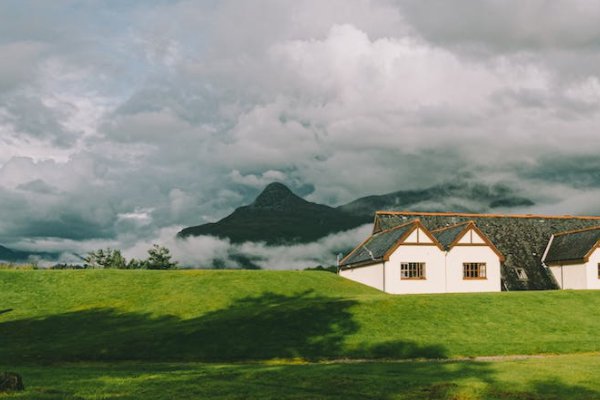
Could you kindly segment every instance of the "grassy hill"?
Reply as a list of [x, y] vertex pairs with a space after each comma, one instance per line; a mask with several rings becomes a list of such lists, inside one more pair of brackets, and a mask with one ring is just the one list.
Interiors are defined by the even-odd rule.
[[[600, 291], [511, 292], [507, 293], [391, 296], [325, 272], [88, 270], [82, 271], [0, 270], [0, 370], [15, 370], [24, 376], [26, 392], [0, 395], [0, 399], [62, 400], [123, 399], [306, 399], [423, 399], [501, 400], [600, 399], [600, 385], [596, 377], [600, 361], [596, 352], [600, 351]], [[545, 357], [447, 361], [365, 362], [364, 358], [431, 358], [528, 353], [580, 353]], [[298, 359], [324, 360], [354, 358], [362, 360], [307, 363]]]
[[226, 271], [130, 271], [108, 270], [69, 271], [8, 271], [0, 271], [0, 343], [9, 343], [0, 347], [0, 360], [14, 364], [71, 361], [105, 361], [128, 360], [155, 361], [238, 361], [284, 359], [389, 358], [431, 358], [507, 354], [560, 353], [600, 351], [600, 291], [511, 292], [507, 293], [391, 296], [324, 272]]

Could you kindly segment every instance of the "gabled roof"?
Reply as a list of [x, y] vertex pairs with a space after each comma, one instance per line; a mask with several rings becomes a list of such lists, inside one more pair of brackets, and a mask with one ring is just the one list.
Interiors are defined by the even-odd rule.
[[343, 266], [358, 265], [366, 265], [388, 260], [390, 256], [405, 239], [415, 230], [419, 228], [433, 241], [433, 245], [437, 246], [441, 249], [442, 247], [437, 240], [421, 223], [418, 219], [416, 219], [377, 233], [371, 236], [358, 246], [339, 263]]
[[600, 244], [600, 226], [563, 232], [555, 234], [552, 239], [546, 256], [544, 262], [549, 265], [562, 264], [583, 263], [587, 262], [591, 254]]
[[484, 242], [490, 248], [498, 255], [500, 261], [504, 262], [505, 258], [504, 256], [491, 241], [477, 226], [474, 221], [467, 221], [431, 231], [432, 233], [442, 245], [446, 251], [451, 250], [469, 230], [473, 230]]
[[449, 250], [462, 236], [470, 227], [473, 221], [468, 221], [430, 231], [436, 238], [444, 248], [445, 250]]
[[[595, 227], [600, 226], [600, 216], [560, 216], [538, 215], [521, 215], [446, 213], [416, 212], [402, 211], [378, 211], [375, 216], [374, 233], [403, 224], [410, 220], [417, 218], [431, 231], [465, 222], [472, 221], [499, 250], [506, 258], [503, 264], [502, 273], [502, 278], [509, 290], [530, 289], [552, 289], [558, 287], [542, 265], [542, 258], [551, 236], [556, 233], [571, 230]], [[518, 278], [517, 268], [524, 268], [529, 278], [526, 282]]]

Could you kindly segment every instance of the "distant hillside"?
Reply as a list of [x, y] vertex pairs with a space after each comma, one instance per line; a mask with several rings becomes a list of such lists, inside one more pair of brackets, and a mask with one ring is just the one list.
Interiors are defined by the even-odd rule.
[[332, 233], [354, 228], [372, 220], [372, 216], [349, 215], [343, 211], [324, 205], [314, 203], [304, 200], [293, 193], [284, 185], [280, 183], [273, 183], [268, 185], [252, 204], [238, 208], [232, 214], [217, 222], [186, 228], [179, 233], [179, 237], [210, 235], [229, 239], [233, 242], [254, 241], [263, 241], [269, 244], [276, 244], [296, 242], [310, 242]]
[[512, 208], [533, 206], [534, 202], [529, 199], [516, 195], [511, 188], [501, 185], [494, 185], [474, 184], [460, 181], [435, 186], [420, 190], [399, 191], [387, 194], [367, 196], [338, 207], [342, 211], [355, 215], [372, 215], [379, 210], [399, 210], [433, 212], [443, 211], [466, 212], [481, 212], [499, 208]]
[[410, 191], [399, 191], [382, 195], [367, 196], [338, 207], [332, 207], [307, 201], [294, 194], [291, 190], [281, 183], [270, 183], [251, 205], [239, 207], [230, 215], [217, 222], [184, 228], [177, 236], [184, 237], [206, 235], [228, 238], [235, 243], [247, 241], [263, 241], [269, 244], [304, 243], [316, 240], [329, 234], [351, 229], [372, 221], [376, 210], [458, 211], [465, 212], [478, 212], [500, 207], [507, 208], [530, 206], [534, 204], [531, 200], [515, 195], [512, 190], [504, 186], [491, 186], [459, 182], [431, 187], [427, 189]]
[[13, 250], [6, 247], [0, 245], [0, 261], [11, 262], [17, 262], [26, 261], [32, 254], [25, 252]]

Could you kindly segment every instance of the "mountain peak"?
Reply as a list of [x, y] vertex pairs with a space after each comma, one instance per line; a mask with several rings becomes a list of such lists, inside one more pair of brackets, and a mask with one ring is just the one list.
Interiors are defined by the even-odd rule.
[[288, 187], [281, 183], [277, 182], [272, 183], [268, 184], [251, 205], [254, 208], [280, 208], [288, 203], [298, 201], [304, 201], [292, 192]]

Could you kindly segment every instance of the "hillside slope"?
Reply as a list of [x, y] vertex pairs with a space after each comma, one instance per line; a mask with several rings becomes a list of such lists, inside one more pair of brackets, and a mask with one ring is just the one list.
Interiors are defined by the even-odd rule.
[[338, 207], [339, 210], [355, 215], [373, 215], [376, 211], [385, 210], [414, 210], [434, 212], [451, 210], [458, 212], [481, 212], [500, 208], [507, 209], [519, 207], [529, 207], [535, 204], [532, 200], [518, 195], [511, 188], [501, 185], [493, 185], [475, 184], [462, 181], [456, 181], [419, 190], [403, 190], [381, 195], [375, 195], [363, 197]]
[[531, 200], [519, 196], [510, 188], [499, 185], [492, 186], [458, 181], [421, 190], [396, 191], [392, 193], [363, 197], [338, 207], [332, 207], [307, 201], [296, 195], [282, 183], [270, 183], [250, 205], [240, 207], [231, 214], [217, 222], [184, 228], [177, 236], [182, 237], [206, 235], [228, 238], [235, 243], [247, 241], [262, 241], [268, 244], [305, 243], [313, 241], [330, 234], [358, 227], [363, 224], [372, 222], [375, 211], [381, 210], [460, 211], [476, 212], [499, 208], [508, 209], [518, 207], [526, 207], [534, 204]]
[[229, 239], [233, 242], [254, 241], [263, 241], [269, 244], [278, 244], [298, 242], [311, 242], [329, 234], [354, 228], [372, 220], [372, 216], [350, 215], [331, 207], [306, 201], [293, 193], [285, 185], [278, 183], [273, 183], [268, 185], [252, 204], [238, 208], [230, 215], [215, 223], [204, 224], [183, 229], [177, 236], [181, 237], [210, 235]]
[[43, 256], [47, 254], [42, 253], [32, 253], [14, 250], [0, 245], [0, 261], [9, 262], [20, 262], [28, 260], [32, 256]]
[[269, 271], [142, 271], [91, 270], [87, 271], [0, 271], [0, 343], [11, 343], [0, 347], [0, 358], [7, 363], [107, 360], [186, 361], [235, 361], [301, 357], [310, 359], [446, 357], [509, 354], [560, 353], [600, 351], [600, 319], [596, 317], [600, 304], [600, 291], [509, 292], [505, 293], [390, 296], [325, 272]]

